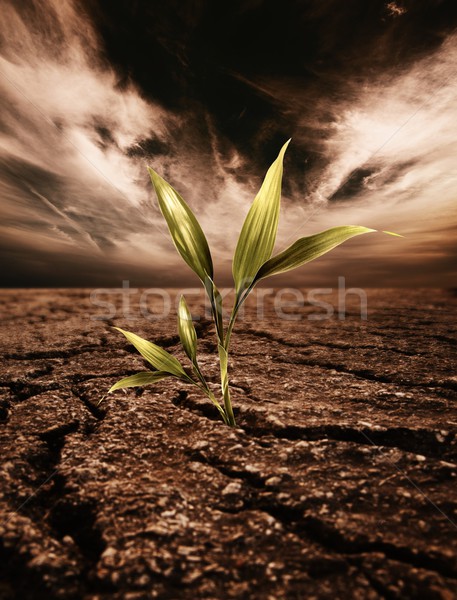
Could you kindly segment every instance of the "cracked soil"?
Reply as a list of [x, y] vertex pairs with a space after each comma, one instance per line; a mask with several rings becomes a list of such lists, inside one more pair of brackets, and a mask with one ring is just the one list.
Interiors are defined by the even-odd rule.
[[[98, 320], [87, 290], [13, 290], [0, 292], [2, 316], [0, 403], [0, 599], [226, 599], [457, 599], [457, 419], [456, 332], [457, 294], [445, 290], [369, 290], [367, 321], [361, 320], [356, 304], [349, 304], [346, 319], [309, 320], [310, 307], [289, 305], [290, 320], [277, 320], [272, 302], [267, 303], [263, 320], [256, 320], [255, 305], [250, 303], [232, 338], [230, 377], [238, 429], [224, 427], [211, 403], [185, 385], [168, 379], [150, 388], [115, 392], [98, 407], [98, 402], [117, 379], [144, 369], [144, 362], [124, 338], [110, 328], [113, 324], [138, 333], [182, 357], [173, 313], [167, 320], [124, 319]], [[218, 370], [212, 325], [204, 317], [196, 322], [202, 368], [217, 392]], [[193, 296], [188, 302], [194, 315], [204, 315], [202, 297]]]

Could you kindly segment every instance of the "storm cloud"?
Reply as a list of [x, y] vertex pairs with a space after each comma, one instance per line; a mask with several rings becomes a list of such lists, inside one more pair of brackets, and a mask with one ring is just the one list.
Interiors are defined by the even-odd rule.
[[1, 17], [0, 74], [0, 178], [1, 200], [0, 244], [4, 286], [114, 286], [129, 278], [134, 285], [187, 285], [195, 280], [173, 248], [149, 183], [145, 165], [150, 164], [176, 187], [196, 212], [209, 240], [221, 285], [230, 285], [230, 260], [241, 225], [266, 170], [286, 138], [294, 138], [286, 156], [283, 205], [277, 249], [292, 243], [296, 238], [337, 224], [357, 224], [400, 232], [404, 239], [374, 235], [354, 241], [312, 265], [275, 281], [279, 285], [317, 285], [335, 282], [338, 275], [346, 275], [349, 285], [398, 286], [454, 286], [457, 248], [456, 176], [457, 126], [457, 7], [444, 1], [366, 3], [361, 0], [342, 3], [331, 0], [281, 3], [262, 1], [234, 2], [224, 8], [210, 2], [73, 2], [66, 0], [4, 2]]

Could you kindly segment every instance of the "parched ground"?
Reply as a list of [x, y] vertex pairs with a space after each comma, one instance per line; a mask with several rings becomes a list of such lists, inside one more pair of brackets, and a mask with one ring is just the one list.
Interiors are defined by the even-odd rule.
[[[98, 402], [117, 379], [144, 369], [144, 362], [123, 337], [109, 327], [114, 324], [133, 331], [180, 355], [174, 313], [164, 320], [147, 321], [134, 305], [130, 320], [120, 315], [120, 295], [115, 295], [118, 311], [110, 320], [96, 320], [104, 310], [90, 303], [88, 290], [0, 292], [2, 362], [0, 388], [0, 599], [9, 599], [231, 599], [457, 599], [457, 415], [456, 336], [457, 296], [450, 291], [416, 290], [368, 291], [368, 321], [362, 321], [354, 303], [344, 319], [310, 320], [313, 307], [291, 303], [285, 310], [292, 319], [276, 319], [271, 297], [267, 301], [263, 320], [256, 317], [255, 298], [233, 334], [231, 374], [238, 429], [222, 425], [212, 405], [186, 385], [166, 380], [152, 388], [114, 392], [97, 408]], [[197, 322], [203, 370], [217, 387], [217, 363], [211, 322], [204, 318]], [[202, 296], [188, 297], [194, 315], [202, 314]]]

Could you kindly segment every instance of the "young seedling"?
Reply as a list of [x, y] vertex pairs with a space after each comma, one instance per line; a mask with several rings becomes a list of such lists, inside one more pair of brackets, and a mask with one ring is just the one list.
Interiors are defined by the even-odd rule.
[[209, 298], [217, 339], [220, 368], [222, 403], [217, 399], [201, 371], [197, 357], [197, 335], [185, 298], [181, 296], [178, 313], [178, 331], [182, 346], [191, 363], [191, 375], [187, 374], [182, 365], [176, 358], [165, 350], [133, 333], [117, 328], [150, 364], [154, 370], [139, 373], [121, 380], [111, 387], [110, 392], [123, 388], [145, 386], [170, 377], [195, 386], [211, 400], [226, 425], [236, 426], [230, 395], [228, 375], [228, 363], [230, 340], [239, 309], [255, 286], [262, 279], [294, 269], [323, 255], [352, 237], [376, 231], [362, 226], [339, 226], [298, 240], [279, 254], [272, 256], [278, 226], [283, 165], [283, 159], [290, 139], [282, 148], [277, 158], [268, 170], [260, 190], [254, 200], [243, 225], [233, 259], [233, 275], [235, 287], [235, 297], [228, 325], [224, 327], [222, 315], [222, 298], [213, 280], [213, 264], [207, 240], [195, 216], [184, 200], [166, 181], [150, 168], [148, 170], [156, 192], [160, 209], [166, 221], [172, 238], [177, 250], [184, 260], [200, 279]]

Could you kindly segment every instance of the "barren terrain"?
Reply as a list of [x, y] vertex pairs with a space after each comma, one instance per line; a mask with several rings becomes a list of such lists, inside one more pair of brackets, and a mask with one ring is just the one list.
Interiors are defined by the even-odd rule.
[[[106, 390], [119, 378], [145, 369], [143, 361], [126, 340], [109, 326], [116, 325], [140, 334], [181, 356], [174, 310], [166, 320], [145, 320], [134, 305], [130, 320], [118, 313], [109, 320], [94, 320], [102, 311], [90, 303], [88, 290], [14, 290], [0, 292], [2, 320], [0, 402], [0, 599], [78, 598], [85, 600], [201, 599], [426, 599], [451, 600], [457, 597], [457, 413], [456, 336], [457, 296], [449, 291], [423, 290], [368, 291], [368, 320], [361, 321], [357, 305], [349, 304], [346, 319], [309, 320], [312, 307], [292, 304], [284, 310], [294, 319], [276, 319], [272, 302], [267, 300], [263, 319], [256, 316], [256, 305], [251, 302], [233, 337], [230, 374], [238, 429], [224, 427], [212, 405], [191, 388], [167, 379], [151, 388], [115, 392], [97, 407]], [[212, 323], [204, 318], [197, 321], [203, 370], [217, 389], [218, 371]], [[194, 316], [203, 315], [202, 297], [188, 297]]]

